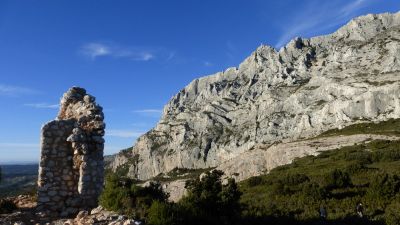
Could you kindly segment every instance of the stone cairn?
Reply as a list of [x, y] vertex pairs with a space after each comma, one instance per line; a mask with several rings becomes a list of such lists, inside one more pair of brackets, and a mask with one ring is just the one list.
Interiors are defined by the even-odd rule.
[[87, 94], [85, 89], [77, 87], [72, 87], [63, 96], [61, 100], [59, 113], [56, 119], [47, 123], [42, 127], [41, 134], [41, 158], [39, 167], [38, 188], [37, 211], [49, 216], [55, 217], [59, 216], [64, 217], [76, 215], [81, 210], [87, 210], [96, 207], [98, 203], [97, 200], [102, 190], [104, 178], [104, 166], [103, 157], [105, 125], [102, 109], [95, 101], [94, 97]]

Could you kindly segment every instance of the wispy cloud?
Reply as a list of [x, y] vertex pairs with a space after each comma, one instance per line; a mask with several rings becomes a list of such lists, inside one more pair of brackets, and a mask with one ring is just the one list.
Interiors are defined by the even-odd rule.
[[55, 109], [59, 108], [59, 104], [55, 104], [41, 103], [27, 103], [29, 104], [24, 104], [24, 106], [25, 106], [41, 109]]
[[91, 58], [91, 59], [95, 59], [97, 57], [102, 56], [106, 56], [112, 54], [112, 53], [111, 49], [107, 46], [103, 44], [97, 43], [89, 43], [81, 47], [81, 53]]
[[351, 14], [355, 11], [360, 8], [365, 4], [368, 3], [367, 0], [356, 0], [348, 4], [341, 8], [340, 13], [342, 17], [347, 16]]
[[124, 130], [116, 129], [112, 129], [110, 130], [106, 130], [106, 136], [118, 137], [125, 138], [136, 138], [140, 136], [146, 132], [140, 131]]
[[232, 60], [232, 58], [233, 60], [236, 54], [237, 54], [237, 50], [236, 46], [232, 41], [228, 40], [226, 43], [226, 53], [225, 53], [228, 58]]
[[146, 47], [140, 47], [122, 46], [114, 43], [92, 42], [84, 45], [79, 48], [79, 53], [88, 58], [92, 60], [96, 60], [98, 58], [102, 57], [121, 58], [130, 60], [135, 61], [149, 61], [157, 59], [168, 61], [174, 58], [176, 54], [174, 51], [170, 51], [166, 49], [162, 48]]
[[166, 61], [170, 61], [171, 60], [176, 56], [176, 52], [174, 51], [169, 53], [167, 59], [166, 57]]
[[12, 96], [14, 97], [22, 95], [26, 95], [37, 94], [38, 92], [38, 91], [28, 88], [24, 87], [1, 84], [0, 85], [0, 96]]
[[283, 46], [292, 39], [297, 36], [317, 35], [321, 32], [338, 25], [342, 24], [351, 18], [360, 9], [370, 3], [370, 0], [358, 0], [348, 1], [348, 3], [344, 5], [339, 5], [334, 1], [320, 1], [315, 0], [306, 5], [302, 8], [297, 10], [298, 14], [291, 15], [291, 19], [281, 23], [280, 26], [284, 28], [283, 32], [275, 45], [276, 49]]
[[213, 66], [213, 63], [212, 63], [208, 61], [204, 61], [203, 64], [204, 66], [209, 67]]

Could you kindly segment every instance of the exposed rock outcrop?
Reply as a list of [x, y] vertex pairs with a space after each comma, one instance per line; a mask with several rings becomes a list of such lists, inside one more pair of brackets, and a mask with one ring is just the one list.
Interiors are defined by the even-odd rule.
[[[267, 165], [282, 155], [267, 154], [267, 159], [248, 161], [254, 165], [229, 166], [223, 167], [224, 163], [246, 161], [247, 157], [264, 157], [264, 155], [253, 155], [249, 152], [263, 146], [268, 146], [282, 140], [286, 142], [314, 136], [328, 129], [337, 128], [363, 121], [380, 121], [400, 117], [400, 13], [387, 14], [367, 15], [354, 19], [332, 34], [308, 39], [296, 38], [278, 51], [268, 46], [261, 46], [254, 52], [237, 68], [230, 68], [223, 72], [194, 80], [171, 99], [164, 109], [163, 115], [156, 127], [138, 139], [131, 153], [118, 154], [110, 165], [114, 169], [123, 164], [130, 164], [128, 176], [144, 180], [169, 171], [175, 168], [205, 168], [210, 167], [231, 168], [230, 172], [240, 174], [241, 179], [271, 169], [273, 164]], [[288, 153], [287, 163], [300, 155]]]
[[105, 128], [103, 110], [95, 101], [94, 97], [87, 94], [84, 88], [72, 87], [69, 91], [62, 96], [60, 107], [60, 111], [56, 119], [46, 124], [42, 127], [41, 145], [41, 155], [38, 182], [38, 199], [37, 210], [45, 214], [53, 217], [74, 215], [82, 209], [89, 209], [97, 206], [97, 199], [102, 190], [103, 184], [103, 176], [104, 168], [103, 157], [104, 141], [103, 137]]
[[51, 218], [47, 217], [41, 217], [35, 211], [36, 202], [32, 196], [21, 195], [19, 196], [6, 198], [15, 203], [17, 207], [12, 213], [4, 214], [0, 214], [0, 225], [27, 225], [34, 224], [39, 225], [43, 224], [50, 225], [94, 225], [92, 224], [101, 225], [139, 225], [144, 223], [138, 220], [129, 219], [128, 217], [105, 209], [103, 207], [99, 206], [91, 210], [83, 210], [78, 213], [74, 218], [59, 218], [55, 217]]

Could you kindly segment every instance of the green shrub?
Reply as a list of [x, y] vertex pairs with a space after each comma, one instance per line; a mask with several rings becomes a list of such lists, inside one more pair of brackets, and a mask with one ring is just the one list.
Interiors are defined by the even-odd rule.
[[292, 186], [298, 185], [303, 183], [309, 181], [309, 177], [304, 174], [294, 173], [296, 174], [288, 174], [281, 179], [281, 183], [282, 182], [287, 185]]
[[130, 194], [129, 190], [130, 186], [129, 180], [123, 180], [118, 176], [114, 174], [109, 174], [106, 178], [106, 182], [105, 187], [99, 199], [100, 204], [107, 209], [117, 212], [122, 213], [128, 213], [132, 211], [132, 205], [130, 201]]
[[326, 198], [328, 194], [327, 195], [327, 191], [318, 184], [314, 182], [310, 182], [312, 183], [307, 183], [303, 185], [302, 192], [305, 196], [314, 200], [322, 200]]
[[182, 215], [182, 224], [232, 224], [239, 215], [240, 217], [240, 206], [239, 201], [241, 194], [234, 179], [229, 179], [226, 185], [222, 185], [221, 178], [224, 172], [216, 170], [211, 171], [213, 172], [207, 172], [201, 179], [199, 178], [191, 180], [186, 183], [187, 193], [179, 202], [180, 215]]
[[372, 151], [373, 161], [376, 162], [381, 162], [379, 161], [388, 162], [400, 160], [400, 141], [396, 140], [397, 141], [383, 140], [377, 140], [369, 143], [368, 146]]
[[240, 207], [241, 207], [239, 202], [242, 194], [233, 178], [229, 178], [227, 184], [223, 186], [221, 194], [220, 193], [221, 198], [222, 214], [230, 218], [233, 218], [240, 214]]
[[362, 164], [370, 164], [374, 161], [373, 158], [373, 154], [370, 152], [365, 151], [365, 149], [360, 149], [359, 151], [353, 152], [349, 152], [345, 153], [345, 159], [348, 161], [352, 161], [354, 160], [359, 162]]
[[10, 213], [17, 209], [17, 207], [13, 201], [5, 199], [0, 199], [0, 214]]
[[277, 181], [277, 182], [271, 185], [271, 193], [275, 195], [288, 195], [292, 194], [290, 187], [286, 185], [282, 182], [281, 181]]
[[327, 175], [325, 179], [325, 184], [328, 189], [341, 188], [348, 187], [352, 185], [351, 178], [350, 180], [350, 175], [346, 172], [343, 171], [339, 169], [334, 169], [333, 171], [328, 174]]
[[161, 202], [165, 202], [168, 198], [168, 194], [164, 193], [161, 187], [161, 183], [154, 183], [152, 182], [148, 185], [150, 186], [142, 187], [135, 185], [133, 180], [128, 178], [124, 178], [116, 174], [109, 174], [106, 178], [106, 182], [105, 187], [99, 199], [100, 204], [107, 209], [133, 217], [138, 217], [142, 219], [146, 217], [147, 212], [153, 201], [157, 200]]
[[350, 174], [354, 174], [362, 171], [366, 169], [365, 164], [363, 161], [357, 161], [355, 162], [350, 164], [346, 167], [345, 172], [349, 173]]
[[377, 198], [388, 199], [395, 196], [399, 191], [400, 187], [400, 178], [396, 175], [381, 174], [377, 174], [372, 181], [369, 186], [368, 193], [367, 193], [370, 198]]
[[149, 209], [148, 214], [148, 219], [147, 221], [149, 225], [173, 225], [177, 224], [177, 220], [175, 217], [176, 213], [174, 209], [172, 204], [167, 203], [156, 200], [157, 201], [154, 201]]
[[247, 185], [250, 187], [252, 187], [262, 184], [263, 181], [262, 177], [258, 176], [254, 176], [256, 177], [250, 177], [247, 181]]
[[400, 224], [400, 199], [396, 199], [398, 200], [392, 202], [391, 204], [386, 207], [385, 212], [385, 221], [387, 225], [396, 225]]

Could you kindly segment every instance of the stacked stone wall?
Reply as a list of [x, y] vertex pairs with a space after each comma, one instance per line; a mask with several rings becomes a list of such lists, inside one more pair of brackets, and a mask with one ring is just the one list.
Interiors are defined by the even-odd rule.
[[104, 166], [103, 157], [104, 141], [103, 137], [105, 127], [103, 110], [95, 101], [94, 97], [86, 94], [84, 89], [77, 87], [73, 87], [65, 94], [61, 100], [60, 111], [56, 120], [51, 121], [42, 127], [41, 142], [41, 159], [39, 167], [38, 188], [38, 203], [37, 210], [53, 216], [70, 216], [76, 214], [80, 210], [93, 208], [97, 206], [97, 200], [102, 190], [104, 179]]

